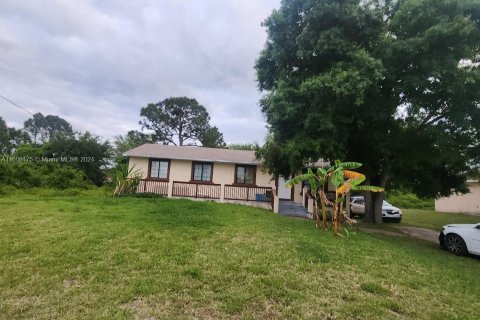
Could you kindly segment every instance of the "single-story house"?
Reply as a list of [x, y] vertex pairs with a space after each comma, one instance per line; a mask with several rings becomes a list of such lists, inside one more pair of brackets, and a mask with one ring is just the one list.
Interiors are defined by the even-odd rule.
[[305, 201], [303, 186], [299, 184], [293, 188], [285, 188], [286, 179], [282, 177], [276, 180], [270, 175], [256, 158], [254, 151], [199, 147], [193, 146], [178, 146], [155, 144], [145, 144], [124, 153], [129, 159], [129, 168], [134, 167], [142, 176], [142, 180], [136, 192], [152, 192], [164, 195], [168, 197], [183, 197], [199, 199], [206, 199], [220, 202], [239, 203], [272, 209], [275, 211], [275, 200], [289, 200], [306, 206]]
[[470, 188], [470, 192], [466, 194], [454, 194], [448, 197], [439, 198], [435, 200], [435, 211], [442, 212], [464, 213], [474, 215], [480, 215], [480, 182], [477, 180], [468, 180], [466, 185]]

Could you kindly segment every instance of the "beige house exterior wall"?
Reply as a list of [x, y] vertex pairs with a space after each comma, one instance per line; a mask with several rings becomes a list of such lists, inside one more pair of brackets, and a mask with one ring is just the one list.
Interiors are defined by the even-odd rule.
[[129, 160], [129, 170], [135, 170], [142, 174], [142, 178], [146, 178], [148, 175], [149, 158], [130, 157]]
[[[169, 180], [187, 182], [191, 181], [192, 167], [192, 161], [186, 160], [171, 160], [170, 165]], [[213, 168], [212, 183], [219, 184], [233, 184], [235, 177], [235, 163], [214, 163]], [[139, 171], [144, 179], [148, 177], [149, 159], [140, 157], [130, 157], [129, 162], [129, 168], [135, 167], [135, 169]], [[262, 171], [263, 167], [257, 165], [256, 176], [256, 185], [262, 187], [275, 187], [275, 182], [269, 174]]]
[[303, 196], [302, 183], [299, 183], [294, 186], [293, 197], [293, 201], [298, 204], [302, 204], [303, 198]]
[[180, 160], [171, 160], [170, 164], [169, 173], [169, 179], [172, 181], [178, 181], [187, 182], [191, 180], [192, 168], [192, 161]]
[[273, 177], [266, 172], [262, 166], [257, 166], [256, 179], [256, 183], [258, 186], [273, 187], [271, 188], [275, 187], [275, 180], [272, 178]]
[[462, 195], [453, 195], [435, 200], [435, 211], [442, 212], [465, 213], [480, 216], [480, 183], [476, 182], [469, 182], [468, 185], [470, 189], [470, 193]]
[[[222, 185], [220, 199], [210, 200], [211, 201], [238, 204], [247, 204], [250, 206], [258, 207], [266, 209], [271, 209], [271, 204], [267, 202], [232, 200], [224, 199], [224, 190], [223, 186], [234, 184], [235, 174], [235, 163], [217, 163], [213, 162], [213, 168], [212, 183]], [[192, 165], [194, 161], [186, 160], [180, 160], [172, 159], [170, 162], [169, 174], [168, 193], [168, 197], [172, 197], [173, 181], [186, 182], [190, 182], [192, 177]], [[141, 174], [143, 179], [147, 179], [150, 159], [145, 157], [129, 157], [129, 169], [133, 168]], [[256, 185], [260, 187], [268, 187], [275, 188], [275, 182], [268, 173], [264, 172], [263, 167], [257, 165], [256, 178]], [[188, 198], [192, 200], [202, 200], [200, 199]]]

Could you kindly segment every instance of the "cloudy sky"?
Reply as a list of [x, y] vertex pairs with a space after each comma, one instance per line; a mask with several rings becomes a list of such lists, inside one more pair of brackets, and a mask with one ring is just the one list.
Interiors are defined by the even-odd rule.
[[[257, 90], [253, 65], [266, 39], [265, 31], [260, 24], [274, 9], [279, 7], [280, 0], [98, 0], [69, 1], [65, 0], [0, 0], [0, 94], [33, 112], [58, 115], [71, 123], [75, 130], [90, 131], [107, 138], [139, 128], [140, 108], [171, 96], [184, 96], [195, 98], [206, 107], [212, 119], [212, 124], [218, 126], [228, 143], [257, 142], [262, 143], [266, 132], [264, 119], [258, 105], [260, 94]], [[9, 126], [22, 127], [29, 114], [0, 99], [0, 116], [4, 118]]]

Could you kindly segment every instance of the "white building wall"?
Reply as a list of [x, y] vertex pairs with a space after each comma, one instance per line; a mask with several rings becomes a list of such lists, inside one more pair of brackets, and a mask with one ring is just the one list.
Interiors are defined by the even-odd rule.
[[435, 200], [435, 211], [442, 212], [465, 213], [475, 215], [480, 215], [480, 183], [476, 182], [472, 182], [467, 184], [470, 189], [470, 193], [465, 194], [461, 195], [454, 194], [449, 197], [446, 197]]

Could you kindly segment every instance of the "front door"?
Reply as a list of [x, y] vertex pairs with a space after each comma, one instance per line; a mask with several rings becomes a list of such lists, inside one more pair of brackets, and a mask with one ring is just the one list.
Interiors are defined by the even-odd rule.
[[278, 195], [280, 199], [285, 199], [290, 200], [291, 198], [291, 188], [286, 187], [285, 185], [288, 180], [282, 176], [279, 176], [278, 183]]

